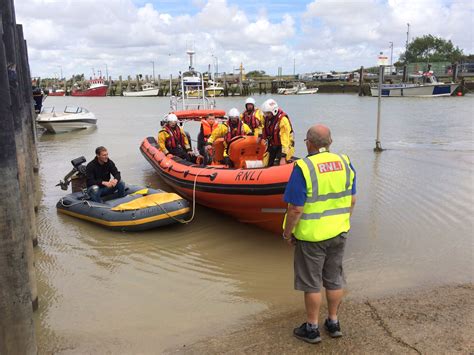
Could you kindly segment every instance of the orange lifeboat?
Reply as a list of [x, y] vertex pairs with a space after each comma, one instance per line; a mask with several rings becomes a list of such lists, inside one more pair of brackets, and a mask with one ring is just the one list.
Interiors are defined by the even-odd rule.
[[[190, 200], [194, 198], [197, 203], [218, 210], [235, 218], [241, 222], [253, 224], [276, 233], [281, 233], [283, 220], [287, 205], [283, 200], [283, 194], [293, 168], [293, 164], [269, 167], [263, 167], [262, 160], [265, 149], [264, 142], [259, 142], [255, 136], [235, 137], [228, 146], [228, 155], [234, 164], [235, 168], [228, 168], [218, 163], [218, 158], [214, 157], [213, 164], [206, 166], [200, 166], [171, 155], [166, 156], [159, 149], [155, 138], [151, 137], [145, 138], [140, 147], [141, 152], [165, 182], [176, 191]], [[220, 144], [217, 140], [214, 146], [216, 152]]]

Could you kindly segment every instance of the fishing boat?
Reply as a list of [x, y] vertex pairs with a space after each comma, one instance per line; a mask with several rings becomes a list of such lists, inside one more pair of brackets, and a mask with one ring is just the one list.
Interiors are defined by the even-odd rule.
[[[384, 84], [381, 85], [381, 97], [435, 97], [450, 96], [457, 88], [459, 84], [453, 83], [447, 83], [439, 82], [433, 72], [428, 72], [421, 75], [411, 76], [414, 82], [412, 83]], [[371, 96], [379, 96], [379, 87], [377, 85], [371, 87]]]
[[101, 97], [106, 96], [108, 88], [103, 78], [96, 79], [92, 79], [87, 83], [88, 87], [83, 89], [78, 86], [76, 82], [71, 92], [71, 96], [78, 96], [97, 97]]
[[117, 192], [103, 197], [103, 202], [92, 202], [85, 190], [86, 174], [85, 157], [80, 157], [70, 161], [74, 168], [55, 186], [60, 186], [62, 190], [66, 190], [72, 181], [72, 193], [61, 198], [56, 205], [58, 212], [64, 214], [97, 224], [112, 230], [127, 231], [141, 231], [159, 227], [180, 222], [185, 223], [189, 222], [190, 210], [188, 202], [180, 196], [174, 193], [169, 193], [161, 190], [131, 185], [126, 185], [124, 197], [118, 197]]
[[158, 96], [159, 92], [159, 88], [155, 87], [155, 85], [151, 83], [146, 83], [142, 86], [142, 90], [138, 91], [125, 91], [123, 92], [123, 96], [130, 97], [149, 97]]
[[51, 96], [65, 96], [66, 93], [65, 90], [61, 89], [50, 88], [48, 94], [46, 95]]
[[43, 107], [36, 120], [37, 124], [44, 128], [51, 133], [61, 133], [75, 130], [91, 128], [96, 126], [97, 119], [93, 113], [82, 107], [74, 106], [66, 106], [63, 111], [56, 111], [54, 107]]
[[146, 137], [140, 145], [140, 151], [162, 179], [174, 190], [186, 198], [204, 206], [214, 209], [231, 216], [243, 223], [253, 224], [270, 231], [277, 233], [281, 232], [282, 224], [287, 205], [283, 200], [283, 194], [293, 168], [293, 164], [289, 164], [264, 168], [262, 160], [266, 148], [264, 143], [253, 136], [235, 137], [228, 146], [228, 154], [234, 164], [234, 168], [229, 168], [218, 163], [222, 159], [223, 147], [223, 139], [218, 139], [213, 145], [214, 155], [212, 164], [207, 166], [201, 166], [171, 155], [166, 156], [159, 148], [154, 137]]

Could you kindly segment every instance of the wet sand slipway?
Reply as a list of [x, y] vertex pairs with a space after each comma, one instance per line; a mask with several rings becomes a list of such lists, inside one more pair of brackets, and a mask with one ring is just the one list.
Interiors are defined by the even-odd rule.
[[[343, 353], [360, 354], [374, 353], [417, 354], [451, 354], [455, 353], [470, 354], [474, 352], [473, 332], [474, 328], [474, 286], [469, 284], [419, 290], [377, 299], [357, 300], [347, 298], [340, 307], [340, 322], [344, 334], [342, 338], [333, 339], [322, 330], [322, 342], [318, 344], [308, 344], [291, 336], [291, 327], [298, 326], [304, 319], [304, 314], [301, 309], [301, 304], [295, 304], [295, 310], [279, 310], [253, 321], [237, 330], [229, 329], [215, 330], [219, 335], [194, 344], [185, 344], [179, 349], [167, 350], [171, 353], [236, 354], [240, 353], [253, 354], [259, 353], [278, 354], [331, 353], [339, 354]], [[326, 310], [323, 306], [322, 313]]]
[[[151, 354], [167, 352], [204, 353], [297, 353], [320, 352], [347, 353], [473, 353], [473, 289], [474, 143], [473, 136], [474, 96], [432, 99], [400, 98], [382, 100], [382, 146], [387, 149], [382, 154], [373, 154], [377, 99], [352, 95], [318, 95], [275, 97], [292, 119], [296, 135], [296, 154], [302, 156], [306, 129], [317, 121], [327, 124], [333, 132], [333, 151], [348, 153], [357, 171], [357, 201], [347, 245], [344, 266], [348, 285], [340, 316], [345, 337], [331, 340], [323, 332], [323, 342], [317, 346], [304, 343], [292, 337], [292, 329], [305, 321], [302, 294], [293, 290], [293, 252], [280, 238], [255, 227], [241, 224], [213, 210], [197, 206], [195, 219], [189, 225], [176, 225], [140, 233], [113, 232], [56, 212], [55, 204], [65, 194], [56, 185], [71, 168], [69, 161], [84, 154], [88, 161], [93, 158], [95, 146], [104, 145], [127, 183], [169, 190], [139, 152], [139, 145], [145, 136], [157, 136], [160, 120], [169, 107], [168, 98], [132, 98], [116, 97], [94, 98], [49, 97], [44, 104], [60, 108], [66, 105], [80, 105], [95, 113], [98, 119], [98, 129], [57, 135], [39, 134], [38, 141], [41, 186], [43, 193], [38, 215], [39, 245], [35, 252], [40, 305], [35, 315], [39, 353], [44, 354]], [[243, 107], [243, 98], [217, 98], [218, 108]], [[197, 123], [185, 127], [195, 138], [199, 127]], [[270, 96], [256, 96], [258, 105]]]

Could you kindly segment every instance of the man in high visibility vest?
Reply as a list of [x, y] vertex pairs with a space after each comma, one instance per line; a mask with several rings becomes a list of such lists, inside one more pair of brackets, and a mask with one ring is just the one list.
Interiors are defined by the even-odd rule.
[[293, 331], [294, 336], [309, 343], [319, 343], [321, 339], [318, 324], [318, 319], [321, 300], [321, 291], [322, 285], [326, 290], [326, 296], [328, 303], [328, 316], [325, 320], [324, 327], [331, 337], [338, 337], [342, 335], [337, 313], [343, 294], [344, 278], [342, 262], [346, 240], [350, 227], [350, 218], [355, 202], [356, 185], [355, 171], [346, 155], [340, 155], [329, 152], [329, 147], [332, 142], [329, 128], [322, 125], [315, 125], [309, 129], [305, 140], [308, 152], [308, 157], [296, 161], [292, 174], [286, 188], [284, 198], [288, 205], [288, 209], [283, 226], [283, 238], [288, 244], [296, 246], [294, 258], [295, 289], [303, 291], [307, 321]]

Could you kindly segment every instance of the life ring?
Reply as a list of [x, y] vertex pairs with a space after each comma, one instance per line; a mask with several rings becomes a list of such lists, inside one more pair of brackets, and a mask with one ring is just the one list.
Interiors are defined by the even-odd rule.
[[221, 118], [225, 116], [225, 111], [223, 110], [211, 109], [200, 109], [198, 110], [186, 110], [171, 112], [176, 115], [178, 119], [185, 120], [183, 119], [199, 121], [202, 119], [205, 119], [209, 114], [213, 114], [216, 118]]

